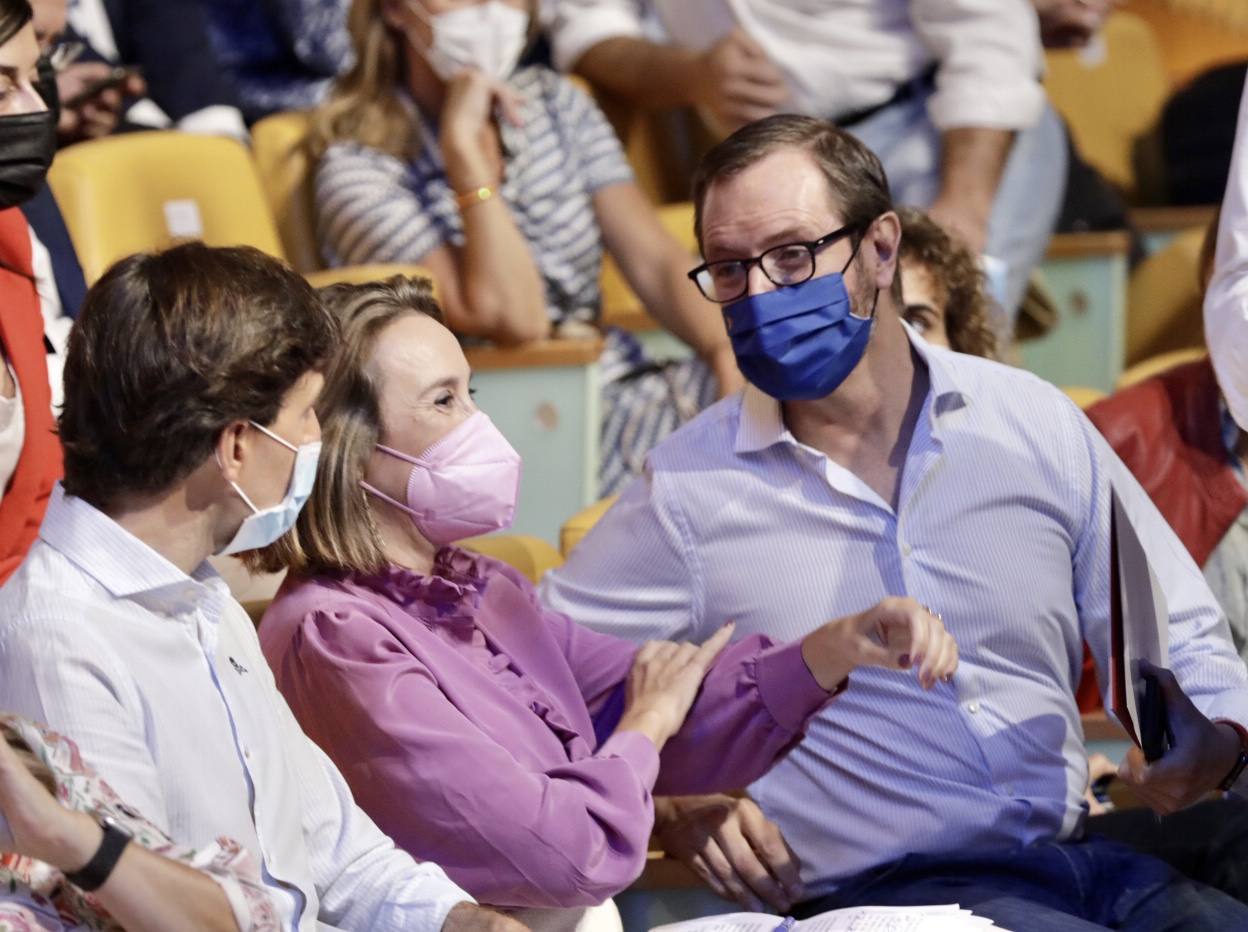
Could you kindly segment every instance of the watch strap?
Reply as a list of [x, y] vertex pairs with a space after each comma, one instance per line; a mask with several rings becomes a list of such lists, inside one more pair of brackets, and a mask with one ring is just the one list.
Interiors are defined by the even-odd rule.
[[109, 878], [131, 837], [130, 833], [121, 828], [111, 817], [102, 817], [99, 823], [104, 835], [92, 859], [83, 868], [65, 874], [67, 880], [85, 892], [91, 892], [102, 886]]

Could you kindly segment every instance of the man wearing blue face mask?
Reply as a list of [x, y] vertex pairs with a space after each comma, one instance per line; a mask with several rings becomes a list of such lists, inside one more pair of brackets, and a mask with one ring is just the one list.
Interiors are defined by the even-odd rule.
[[[70, 341], [59, 433], [65, 450], [65, 482], [54, 491], [40, 535], [21, 568], [0, 591], [0, 709], [34, 718], [72, 736], [115, 791], [177, 841], [232, 836], [258, 861], [276, 920], [282, 929], [515, 930], [514, 921], [478, 908], [435, 864], [413, 862], [358, 808], [338, 771], [301, 731], [276, 690], [250, 620], [206, 558], [266, 546], [292, 526], [314, 483], [321, 433], [313, 408], [338, 331], [307, 282], [279, 262], [251, 249], [216, 249], [193, 243], [120, 261], [91, 289]], [[123, 848], [107, 829], [95, 865]]]
[[1248, 908], [1123, 845], [1084, 835], [1086, 758], [1075, 695], [1083, 642], [1089, 642], [1104, 684], [1110, 649], [1110, 488], [1123, 502], [1157, 573], [1170, 610], [1170, 671], [1158, 671], [1175, 737], [1171, 750], [1149, 766], [1130, 755], [1120, 774], [1155, 811], [1170, 812], [1237, 783], [1248, 759], [1248, 673], [1232, 648], [1226, 623], [1197, 568], [1140, 488], [1080, 412], [1056, 388], [1018, 369], [928, 346], [901, 321], [896, 266], [901, 233], [881, 164], [861, 143], [822, 120], [780, 115], [746, 126], [707, 154], [695, 183], [697, 233], [706, 262], [691, 273], [706, 297], [720, 304], [747, 389], [714, 406], [652, 451], [647, 469], [543, 588], [547, 603], [593, 627], [633, 638], [702, 639], [728, 618], [743, 632], [790, 638], [887, 596], [910, 596], [939, 613], [960, 646], [961, 664], [952, 681], [927, 694], [857, 671], [834, 716], [814, 720], [802, 745], [749, 790], [754, 803], [669, 801], [658, 809], [663, 840], [720, 892], [806, 913], [837, 906], [957, 902], [1015, 931], [1248, 928]]

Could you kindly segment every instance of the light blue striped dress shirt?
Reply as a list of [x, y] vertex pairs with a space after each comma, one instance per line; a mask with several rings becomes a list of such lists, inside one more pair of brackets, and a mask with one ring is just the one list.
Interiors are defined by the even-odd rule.
[[1082, 825], [1087, 770], [1080, 719], [1074, 699], [1085, 638], [1103, 672], [1109, 652], [1109, 491], [1112, 484], [1124, 500], [1162, 583], [1171, 613], [1171, 664], [1186, 692], [1207, 715], [1248, 722], [1248, 675], [1200, 571], [1138, 485], [1079, 410], [1056, 388], [1023, 371], [930, 347], [911, 334], [912, 344], [928, 366], [931, 387], [907, 454], [896, 512], [851, 472], [796, 441], [783, 422], [778, 403], [751, 388], [714, 406], [651, 452], [647, 475], [633, 484], [561, 569], [548, 576], [542, 594], [551, 606], [594, 628], [633, 638], [704, 639], [726, 620], [736, 619], [738, 637], [760, 631], [782, 640], [799, 638], [829, 619], [864, 610], [888, 595], [910, 596], [940, 612], [959, 644], [962, 660], [953, 683], [924, 693], [913, 676], [865, 668], [852, 674], [850, 688], [813, 723], [803, 744], [749, 791], [784, 833], [803, 863], [803, 879], [812, 896], [831, 891], [839, 880], [910, 853], [1000, 848], [1075, 834]]

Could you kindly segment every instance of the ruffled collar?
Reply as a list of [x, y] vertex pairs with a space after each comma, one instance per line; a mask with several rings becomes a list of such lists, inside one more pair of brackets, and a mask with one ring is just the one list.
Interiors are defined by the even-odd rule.
[[478, 556], [449, 545], [438, 551], [430, 575], [421, 575], [394, 564], [375, 574], [356, 574], [352, 580], [391, 599], [427, 623], [473, 625], [489, 579], [483, 574]]

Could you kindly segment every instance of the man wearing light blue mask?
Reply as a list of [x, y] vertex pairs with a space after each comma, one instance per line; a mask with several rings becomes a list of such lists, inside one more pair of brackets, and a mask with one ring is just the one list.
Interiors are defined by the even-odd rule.
[[1075, 690], [1086, 639], [1105, 683], [1110, 651], [1110, 489], [1116, 491], [1150, 558], [1170, 610], [1170, 670], [1158, 672], [1176, 741], [1149, 767], [1131, 755], [1120, 774], [1155, 811], [1174, 812], [1216, 789], [1237, 787], [1248, 758], [1248, 675], [1200, 570], [1097, 431], [1059, 390], [1019, 369], [929, 346], [902, 322], [897, 270], [901, 231], [881, 164], [858, 140], [822, 120], [779, 115], [746, 126], [708, 153], [695, 181], [696, 230], [706, 262], [690, 273], [706, 297], [720, 305], [741, 370], [751, 385], [709, 409], [651, 451], [646, 470], [542, 588], [548, 605], [600, 630], [635, 638], [703, 640], [728, 618], [742, 631], [789, 639], [887, 596], [911, 597], [941, 614], [962, 658], [953, 680], [925, 696], [864, 671], [784, 762], [749, 788], [751, 800], [667, 800], [656, 807], [663, 842], [717, 890], [743, 901], [806, 913], [857, 904], [958, 903], [1016, 932], [1248, 928], [1248, 907], [1126, 846], [1084, 835], [1087, 767]]
[[[258, 862], [273, 915], [282, 929], [516, 930], [516, 922], [480, 908], [433, 863], [418, 864], [399, 850], [356, 805], [339, 772], [302, 732], [275, 687], [250, 620], [206, 558], [266, 546], [291, 526], [315, 482], [321, 434], [314, 407], [338, 331], [307, 282], [283, 264], [252, 249], [215, 249], [192, 243], [120, 261], [93, 286], [71, 337], [59, 431], [65, 450], [65, 479], [52, 498], [38, 541], [0, 594], [0, 709], [33, 717], [72, 737], [114, 790], [178, 842], [231, 836]], [[120, 849], [103, 827], [102, 854]]]

